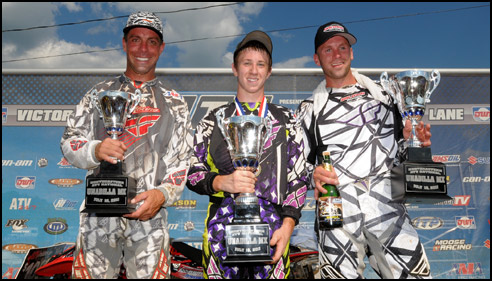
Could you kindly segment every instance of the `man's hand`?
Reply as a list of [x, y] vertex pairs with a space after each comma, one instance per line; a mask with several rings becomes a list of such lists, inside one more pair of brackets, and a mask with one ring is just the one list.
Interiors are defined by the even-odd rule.
[[[431, 141], [430, 124], [427, 124], [425, 127], [423, 122], [422, 121], [416, 126], [415, 130], [417, 137], [421, 143], [421, 147], [426, 147], [431, 145]], [[403, 135], [406, 141], [409, 137], [411, 137], [412, 132], [412, 128], [411, 121], [407, 119], [405, 122], [405, 125], [403, 131]]]
[[215, 177], [212, 184], [214, 190], [218, 192], [223, 191], [231, 193], [255, 193], [255, 184], [257, 180], [255, 176], [252, 172], [248, 171], [239, 170], [235, 170], [232, 174], [226, 175], [219, 175]]
[[281, 258], [290, 239], [295, 226], [295, 222], [293, 218], [285, 217], [283, 221], [282, 226], [274, 232], [270, 241], [270, 246], [272, 247], [276, 246], [275, 252], [272, 258], [274, 260], [270, 263], [277, 263], [280, 258]]
[[124, 160], [124, 154], [127, 149], [126, 145], [122, 142], [118, 140], [114, 140], [110, 138], [106, 138], [100, 143], [96, 145], [95, 150], [95, 155], [98, 161], [102, 161], [103, 160], [116, 165], [117, 161], [115, 158], [122, 160]]
[[327, 193], [326, 189], [325, 189], [321, 186], [325, 183], [330, 184], [337, 186], [339, 185], [339, 183], [337, 175], [335, 171], [330, 172], [325, 169], [324, 169], [323, 165], [318, 165], [315, 169], [313, 173], [313, 178], [315, 185], [315, 192], [314, 190], [315, 199], [317, 200], [319, 196], [319, 192], [323, 193], [323, 194]]
[[131, 201], [132, 204], [135, 204], [143, 200], [145, 201], [134, 213], [124, 215], [123, 217], [130, 218], [138, 219], [144, 221], [148, 220], [154, 217], [163, 205], [165, 201], [164, 195], [161, 191], [156, 189], [152, 189], [139, 194], [134, 198]]

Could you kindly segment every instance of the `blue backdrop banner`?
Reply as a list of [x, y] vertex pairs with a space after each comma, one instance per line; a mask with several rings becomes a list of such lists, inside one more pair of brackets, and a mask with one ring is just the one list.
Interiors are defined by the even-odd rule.
[[[59, 243], [75, 243], [79, 224], [79, 209], [85, 194], [85, 171], [71, 166], [64, 158], [60, 149], [60, 141], [67, 118], [85, 93], [96, 83], [118, 75], [124, 71], [37, 71], [25, 72], [2, 70], [2, 278], [14, 278], [29, 249], [47, 247]], [[446, 164], [447, 173], [448, 195], [453, 199], [437, 204], [407, 204], [407, 209], [425, 247], [434, 279], [490, 278], [490, 69], [464, 70], [441, 70], [441, 82], [430, 98], [431, 102], [427, 105], [424, 122], [432, 124], [432, 160]], [[208, 111], [233, 100], [236, 89], [236, 79], [229, 70], [175, 71], [171, 69], [159, 69], [157, 74], [167, 88], [174, 89], [184, 96], [188, 103], [194, 127]], [[181, 199], [169, 209], [169, 228], [171, 237], [201, 249], [208, 198], [185, 189]], [[268, 100], [295, 110], [302, 100], [310, 96], [312, 91], [323, 78], [321, 70], [275, 70], [265, 86]], [[296, 227], [291, 240], [291, 244], [307, 249], [316, 249], [316, 238], [314, 234], [314, 197], [312, 189], [308, 194], [300, 223]], [[382, 71], [393, 73], [399, 71], [395, 69], [381, 70], [369, 69], [358, 71], [377, 80]], [[367, 265], [366, 278], [378, 278]]]

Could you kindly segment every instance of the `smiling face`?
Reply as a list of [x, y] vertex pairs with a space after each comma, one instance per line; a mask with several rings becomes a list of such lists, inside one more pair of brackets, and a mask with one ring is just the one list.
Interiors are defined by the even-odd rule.
[[164, 43], [160, 39], [157, 33], [150, 29], [142, 27], [135, 27], [128, 31], [127, 37], [123, 39], [123, 48], [127, 55], [127, 67], [125, 73], [130, 79], [143, 82], [151, 80], [155, 78], [155, 70], [158, 59], [164, 48]]
[[248, 47], [240, 52], [237, 58], [237, 64], [232, 63], [232, 70], [238, 81], [238, 87], [237, 96], [240, 102], [255, 102], [262, 101], [264, 94], [264, 84], [271, 74], [270, 59], [266, 51]]
[[340, 88], [347, 85], [355, 84], [356, 81], [351, 72], [351, 62], [353, 59], [353, 51], [347, 40], [343, 37], [339, 36], [334, 36], [318, 47], [316, 54], [314, 54], [314, 60], [317, 65], [322, 67], [325, 77], [327, 83], [327, 87]]

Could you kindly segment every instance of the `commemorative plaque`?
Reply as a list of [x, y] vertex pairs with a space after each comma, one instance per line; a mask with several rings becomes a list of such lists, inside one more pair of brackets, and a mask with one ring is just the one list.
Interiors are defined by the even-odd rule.
[[[260, 208], [257, 197], [255, 193], [241, 193], [235, 199], [235, 208], [233, 222], [225, 226], [225, 243], [227, 256], [223, 263], [236, 263], [267, 262], [272, 261], [270, 254], [270, 229], [268, 223], [261, 222], [260, 213]], [[235, 116], [224, 118], [224, 109], [218, 111], [216, 115], [218, 123], [218, 126], [226, 140], [233, 164], [235, 169], [247, 170], [255, 173], [258, 168], [261, 155], [265, 142], [269, 139], [272, 129], [272, 125], [269, 118], [250, 115]]]
[[[136, 182], [133, 178], [123, 175], [122, 168], [122, 162], [118, 159], [116, 165], [105, 161], [101, 161], [99, 172], [97, 175], [92, 175], [86, 177], [85, 209], [81, 212], [119, 215], [135, 212], [136, 206], [130, 203], [131, 199], [136, 196]], [[123, 132], [126, 121], [138, 104], [141, 98], [140, 90], [137, 89], [134, 95], [129, 93], [120, 91], [104, 91], [99, 93], [94, 89], [91, 94], [92, 103], [99, 112], [102, 119], [107, 133], [113, 139], [117, 139]]]

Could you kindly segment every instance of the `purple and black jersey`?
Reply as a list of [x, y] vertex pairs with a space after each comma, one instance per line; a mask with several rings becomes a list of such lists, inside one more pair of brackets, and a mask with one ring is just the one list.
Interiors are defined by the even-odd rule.
[[[304, 147], [304, 133], [292, 112], [285, 108], [274, 104], [268, 104], [268, 115], [271, 119], [273, 124], [272, 135], [265, 145], [260, 161], [255, 192], [259, 200], [262, 221], [270, 224], [270, 237], [282, 224], [282, 219], [286, 216], [293, 218], [297, 223], [301, 215], [301, 211], [306, 197], [307, 185], [307, 175], [305, 166]], [[235, 268], [224, 265], [220, 263], [225, 257], [224, 226], [232, 222], [234, 214], [234, 204], [233, 195], [222, 192], [213, 192], [212, 183], [215, 176], [231, 174], [234, 170], [227, 144], [218, 127], [215, 114], [220, 108], [225, 108], [225, 116], [234, 116], [236, 108], [234, 102], [211, 111], [198, 125], [194, 139], [194, 153], [191, 160], [187, 186], [192, 190], [200, 194], [208, 195], [210, 199], [203, 247], [205, 256], [204, 265], [207, 277], [211, 278], [220, 276], [228, 278], [248, 277], [247, 272], [238, 272]], [[285, 278], [288, 270], [287, 258], [285, 254], [276, 265], [260, 266], [254, 269], [256, 278], [266, 278], [272, 276], [279, 278]], [[246, 114], [251, 113], [255, 114], [258, 106], [251, 110], [247, 104], [241, 104]], [[281, 270], [270, 270], [275, 267]]]

